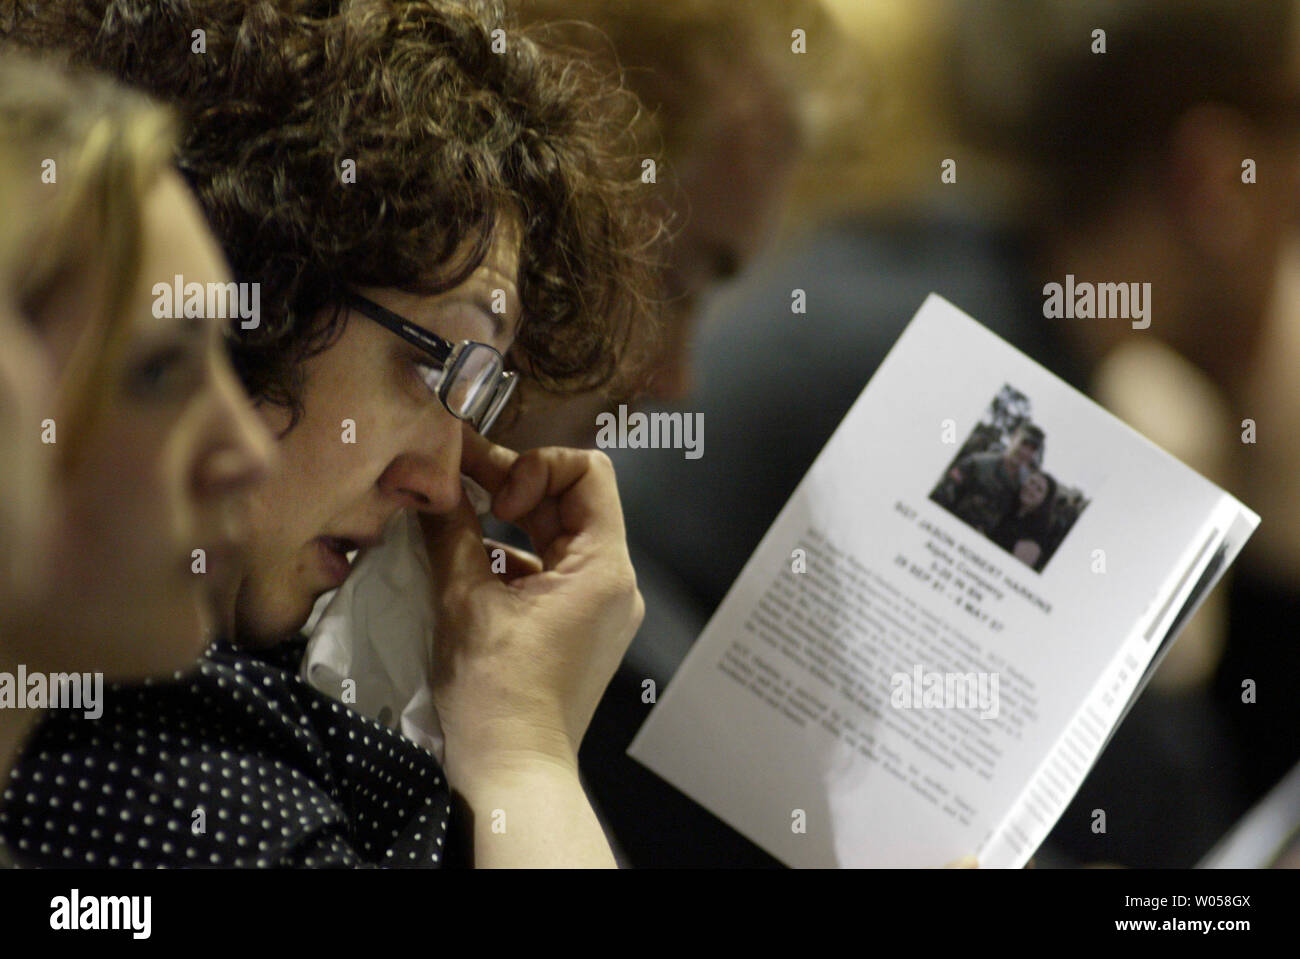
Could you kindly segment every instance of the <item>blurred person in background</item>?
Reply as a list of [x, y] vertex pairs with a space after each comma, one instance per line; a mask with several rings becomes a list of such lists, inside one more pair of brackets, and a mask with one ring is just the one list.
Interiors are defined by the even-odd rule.
[[[16, 262], [36, 221], [39, 205], [36, 178], [16, 175], [21, 168], [12, 151], [0, 144], [0, 210], [8, 227], [0, 236], [0, 461], [6, 465], [0, 476], [0, 610], [0, 617], [6, 616], [22, 594], [32, 587], [46, 559], [45, 543], [50, 519], [50, 453], [39, 441], [42, 420], [49, 414], [52, 390], [50, 362], [30, 326], [19, 319], [13, 284]], [[0, 637], [9, 630], [0, 620]]]
[[[1294, 640], [1294, 624], [1300, 620], [1300, 426], [1300, 314], [1300, 233], [1287, 236], [1278, 282], [1262, 334], [1262, 347], [1245, 386], [1245, 397], [1234, 408], [1234, 425], [1242, 430], [1244, 456], [1242, 496], [1264, 519], [1237, 563], [1231, 607], [1232, 632], [1216, 676], [1216, 693], [1233, 723], [1235, 739], [1246, 758], [1247, 785], [1254, 796], [1276, 783], [1300, 749], [1300, 645]], [[1255, 703], [1242, 701], [1249, 684], [1258, 685]]]
[[[674, 0], [651, 4], [630, 0], [509, 0], [520, 16], [549, 40], [620, 78], [644, 105], [634, 131], [642, 156], [642, 177], [651, 178], [644, 194], [654, 215], [669, 224], [657, 255], [664, 268], [658, 273], [665, 308], [660, 327], [641, 330], [644, 354], [607, 388], [576, 396], [558, 396], [525, 386], [526, 417], [498, 435], [502, 444], [521, 450], [544, 445], [594, 446], [597, 414], [622, 404], [681, 401], [690, 389], [690, 354], [703, 302], [723, 284], [736, 276], [773, 238], [784, 218], [789, 182], [797, 160], [819, 125], [819, 93], [842, 72], [843, 53], [833, 22], [819, 0], [757, 0], [740, 7], [728, 0]], [[801, 31], [808, 53], [800, 52], [796, 31]]]
[[[1285, 240], [1296, 224], [1300, 163], [1300, 37], [1294, 3], [1165, 2], [883, 2], [837, 6], [872, 50], [861, 88], [862, 125], [845, 129], [793, 177], [798, 199], [812, 218], [833, 210], [802, 242], [755, 266], [739, 291], [724, 298], [700, 339], [687, 409], [702, 412], [710, 430], [706, 456], [695, 462], [660, 452], [628, 451], [617, 454], [633, 548], [676, 576], [677, 608], [654, 636], [643, 630], [635, 645], [657, 652], [662, 687], [847, 409], [929, 291], [938, 292], [1212, 479], [1237, 490], [1242, 447], [1232, 411], [1242, 402]], [[1275, 686], [1272, 701], [1292, 718], [1254, 742], [1234, 741], [1208, 691], [1226, 633], [1225, 588], [1199, 613], [1125, 722], [1040, 856], [1040, 863], [1109, 860], [1136, 865], [1192, 865], [1248, 802], [1238, 763], [1276, 752], [1280, 775], [1295, 757], [1295, 696]], [[1068, 275], [1087, 281], [1152, 283], [1151, 326], [1135, 330], [1130, 319], [1048, 319], [1043, 287]], [[675, 858], [686, 845], [672, 816], [655, 814], [675, 801], [653, 776], [629, 774], [628, 789], [644, 791], [642, 816], [629, 821], [647, 855]], [[1241, 676], [1272, 674], [1282, 663], [1277, 631], [1269, 627], [1242, 641], [1274, 651], [1234, 678], [1238, 716]], [[1090, 832], [1088, 813], [1099, 806], [1124, 825], [1103, 836]], [[1242, 182], [1247, 157], [1268, 175]], [[791, 311], [795, 289], [806, 295], [807, 314]], [[1096, 29], [1105, 29], [1105, 52], [1094, 52]]]
[[[72, 722], [91, 729], [104, 708], [102, 681], [173, 674], [196, 664], [216, 615], [212, 600], [234, 584], [249, 491], [267, 473], [272, 442], [239, 386], [224, 348], [223, 323], [215, 317], [159, 316], [153, 283], [180, 274], [200, 283], [227, 283], [229, 272], [192, 196], [170, 166], [175, 140], [170, 113], [100, 76], [58, 73], [51, 66], [7, 53], [0, 61], [0, 189], [11, 235], [23, 244], [4, 256], [5, 296], [17, 314], [0, 330], [5, 354], [21, 349], [34, 331], [58, 389], [46, 396], [40, 428], [23, 416], [16, 458], [46, 457], [56, 508], [48, 525], [48, 562], [42, 562], [40, 543], [5, 541], [4, 548], [40, 571], [18, 596], [5, 596], [0, 671], [48, 677], [47, 700], [53, 706], [55, 674], [71, 673], [82, 694], [60, 705]], [[0, 784], [5, 782], [22, 740], [43, 711], [39, 697], [27, 704], [27, 691], [0, 711]], [[30, 788], [15, 775], [15, 787], [4, 789], [0, 823], [8, 823], [16, 790]], [[37, 853], [34, 840], [20, 838], [11, 852], [20, 862]], [[64, 865], [94, 864], [93, 853], [84, 858], [61, 846]], [[194, 569], [196, 549], [204, 552], [203, 570]], [[77, 673], [101, 674], [90, 686]]]
[[[17, 658], [9, 650], [9, 637], [20, 623], [18, 614], [30, 603], [30, 594], [40, 587], [46, 566], [53, 515], [50, 490], [52, 455], [39, 441], [42, 420], [50, 413], [53, 391], [51, 364], [33, 330], [19, 316], [14, 285], [17, 262], [35, 225], [39, 207], [36, 176], [24, 168], [26, 157], [6, 141], [0, 145], [0, 210], [8, 227], [0, 236], [0, 460], [6, 467], [0, 474], [0, 671], [14, 672]], [[0, 791], [7, 785], [9, 771], [35, 714], [0, 709]], [[12, 95], [13, 67], [0, 60], [0, 97]], [[11, 857], [0, 841], [0, 869], [11, 864]]]
[[[1146, 435], [1262, 512], [1266, 529], [1271, 515], [1247, 485], [1258, 447], [1244, 441], [1243, 419], [1257, 414], [1253, 402], [1266, 321], [1274, 306], [1285, 251], [1300, 233], [1300, 6], [1289, 0], [1240, 5], [1210, 0], [1182, 4], [1138, 3], [1117, 11], [1087, 4], [964, 4], [956, 44], [954, 86], [971, 141], [1007, 152], [1025, 183], [1017, 218], [1031, 224], [1039, 279], [1151, 282], [1150, 329], [1134, 329], [1124, 320], [1056, 320], [1086, 367], [1093, 396]], [[1209, 598], [1153, 679], [1154, 692], [1135, 709], [1053, 837], [1078, 858], [1108, 858], [1144, 865], [1190, 864], [1246, 801], [1259, 797], [1289, 770], [1300, 750], [1300, 665], [1289, 637], [1287, 601], [1270, 580], [1264, 550], [1251, 541], [1226, 584]], [[1099, 841], [1077, 826], [1093, 808], [1135, 804], [1134, 827]], [[1244, 702], [1243, 679], [1261, 683], [1258, 702]], [[1176, 798], [1203, 790], [1204, 800], [1190, 808]], [[1272, 484], [1293, 487], [1282, 472], [1273, 472]]]
[[[524, 415], [499, 433], [499, 441], [518, 450], [554, 443], [592, 447], [596, 441], [598, 414], [619, 407], [682, 402], [689, 395], [692, 351], [703, 306], [777, 238], [789, 217], [788, 194], [799, 156], [826, 130], [836, 87], [847, 80], [850, 57], [838, 25], [819, 0], [763, 0], [738, 6], [729, 0], [675, 0], [654, 4], [625, 0], [511, 0], [521, 15], [560, 45], [620, 76], [645, 106], [634, 133], [655, 180], [646, 190], [651, 211], [671, 225], [659, 245], [661, 294], [667, 306], [660, 329], [645, 331], [642, 362], [627, 367], [608, 389], [568, 398], [525, 387]], [[661, 646], [634, 642], [598, 710], [581, 755], [584, 778], [618, 846], [625, 837], [624, 863], [647, 864], [646, 844], [657, 845], [653, 820], [642, 816], [644, 771], [624, 755], [627, 744], [645, 714], [642, 683], [647, 676], [663, 676], [666, 668]], [[659, 576], [656, 558], [633, 548], [632, 559], [647, 606], [645, 637], [674, 633], [679, 644], [698, 633], [693, 617], [677, 618], [694, 604], [680, 593], [674, 576]], [[690, 847], [678, 845], [673, 853], [703, 863], [766, 861], [747, 844], [684, 799], [667, 799], [675, 819], [689, 822]]]

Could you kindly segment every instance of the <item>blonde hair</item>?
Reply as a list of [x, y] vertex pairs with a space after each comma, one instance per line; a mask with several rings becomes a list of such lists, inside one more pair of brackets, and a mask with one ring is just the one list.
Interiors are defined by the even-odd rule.
[[0, 55], [0, 177], [4, 210], [31, 214], [27, 222], [18, 222], [5, 258], [19, 312], [37, 324], [48, 299], [71, 283], [102, 282], [102, 294], [59, 381], [61, 430], [71, 442], [58, 444], [64, 465], [77, 455], [79, 437], [91, 430], [132, 327], [129, 307], [142, 266], [142, 207], [147, 193], [174, 158], [177, 131], [172, 113], [149, 99], [88, 71], [68, 69], [6, 51]]

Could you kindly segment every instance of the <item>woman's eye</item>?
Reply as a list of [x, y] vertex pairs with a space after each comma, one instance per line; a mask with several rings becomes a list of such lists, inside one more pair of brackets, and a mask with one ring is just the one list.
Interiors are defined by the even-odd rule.
[[192, 377], [192, 364], [186, 351], [175, 346], [157, 352], [148, 356], [136, 365], [129, 378], [129, 386], [132, 392], [139, 396], [150, 397], [170, 394], [188, 385]]

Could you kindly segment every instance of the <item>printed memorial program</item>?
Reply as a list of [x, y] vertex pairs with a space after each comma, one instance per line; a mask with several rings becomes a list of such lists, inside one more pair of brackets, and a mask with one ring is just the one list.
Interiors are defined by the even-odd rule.
[[1022, 867], [1058, 820], [1179, 629], [1218, 580], [1259, 522], [1258, 516], [936, 295], [929, 296], [787, 503], [631, 744], [629, 754], [789, 866], [936, 867], [973, 854], [984, 867]]

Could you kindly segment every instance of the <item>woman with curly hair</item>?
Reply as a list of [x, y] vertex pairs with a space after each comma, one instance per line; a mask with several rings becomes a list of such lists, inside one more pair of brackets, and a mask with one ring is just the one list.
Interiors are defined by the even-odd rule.
[[[613, 865], [612, 855], [578, 780], [577, 750], [593, 712], [642, 616], [611, 466], [601, 453], [544, 448], [518, 456], [481, 436], [508, 398], [515, 373], [557, 390], [591, 390], [624, 366], [631, 330], [651, 319], [649, 256], [658, 234], [637, 198], [637, 167], [624, 142], [636, 103], [581, 64], [553, 53], [511, 26], [496, 3], [360, 0], [42, 2], [25, 5], [4, 28], [18, 44], [62, 50], [174, 103], [185, 121], [180, 161], [241, 281], [260, 283], [262, 309], [255, 329], [232, 323], [235, 361], [265, 420], [279, 436], [280, 471], [256, 497], [250, 557], [232, 603], [233, 641], [216, 643], [193, 681], [117, 691], [114, 716], [88, 736], [68, 723], [48, 723], [23, 763], [92, 761], [119, 747], [139, 757], [122, 770], [105, 812], [122, 814], [97, 842], [140, 865], [442, 864], [455, 796], [465, 803], [463, 854], [479, 865]], [[297, 680], [304, 640], [296, 636], [318, 597], [347, 580], [352, 552], [376, 544], [388, 520], [402, 509], [419, 510], [427, 533], [438, 634], [433, 694], [446, 741], [445, 768], [403, 737], [336, 703]], [[494, 515], [527, 531], [538, 554], [513, 554], [506, 576], [493, 575], [474, 513], [461, 496], [462, 471], [491, 493]], [[5, 827], [12, 840], [37, 819], [73, 827], [42, 788], [18, 802]], [[83, 829], [66, 843], [93, 844]]]

